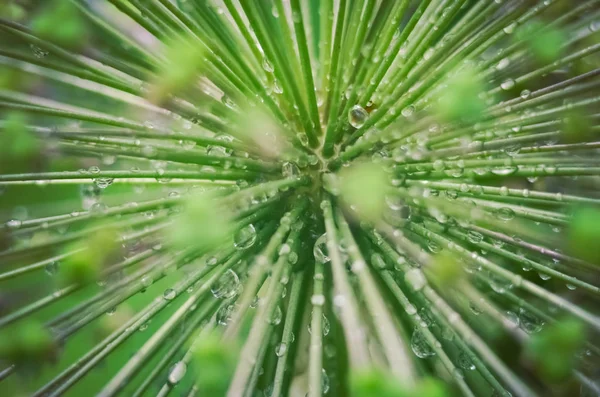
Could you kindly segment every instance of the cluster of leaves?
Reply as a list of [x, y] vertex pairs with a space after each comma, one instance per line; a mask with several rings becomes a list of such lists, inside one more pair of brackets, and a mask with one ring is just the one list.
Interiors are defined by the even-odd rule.
[[600, 6], [597, 0], [396, 0], [259, 0], [5, 0], [0, 5], [0, 291], [0, 389], [11, 394], [51, 395], [96, 393], [102, 396], [159, 394], [254, 396], [355, 396], [598, 395], [600, 264], [600, 163], [598, 159], [600, 122]]

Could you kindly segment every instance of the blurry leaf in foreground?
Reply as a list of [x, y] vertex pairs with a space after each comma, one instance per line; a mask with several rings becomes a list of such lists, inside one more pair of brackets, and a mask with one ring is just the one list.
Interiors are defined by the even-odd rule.
[[526, 49], [532, 53], [536, 60], [542, 63], [548, 63], [553, 62], [559, 59], [564, 51], [564, 45], [566, 41], [565, 35], [561, 30], [551, 27], [540, 21], [533, 21], [522, 26], [515, 35], [516, 40], [524, 40], [526, 44]]
[[343, 199], [351, 208], [355, 210], [362, 219], [368, 221], [376, 221], [380, 219], [385, 207], [385, 195], [388, 188], [387, 180], [387, 176], [381, 165], [370, 163], [360, 163], [344, 169], [339, 173], [340, 188], [340, 192]]
[[11, 113], [5, 116], [3, 133], [0, 136], [0, 152], [3, 156], [9, 156], [14, 159], [26, 157], [36, 154], [40, 149], [40, 144], [36, 136], [28, 130], [26, 116], [20, 113]]
[[441, 89], [439, 99], [435, 105], [435, 109], [441, 118], [450, 122], [475, 122], [480, 119], [486, 108], [485, 102], [480, 97], [481, 93], [484, 92], [484, 86], [478, 78], [478, 73], [473, 67], [467, 66], [460, 70], [455, 74], [450, 76], [447, 81], [446, 86]]
[[213, 194], [207, 193], [193, 195], [187, 198], [184, 204], [184, 208], [175, 221], [173, 227], [169, 228], [169, 235], [174, 245], [179, 249], [189, 249], [208, 250], [216, 248], [232, 235], [233, 229], [231, 216], [223, 206], [219, 202], [219, 198]]
[[231, 132], [231, 134], [247, 144], [254, 149], [255, 154], [271, 158], [280, 158], [289, 148], [289, 144], [279, 124], [265, 111], [258, 107], [249, 107], [241, 112]]
[[16, 21], [20, 21], [26, 18], [27, 12], [25, 8], [21, 5], [16, 2], [12, 1], [8, 1], [5, 3], [0, 5], [0, 16], [7, 19]]
[[20, 172], [29, 171], [35, 168], [40, 159], [41, 144], [37, 137], [27, 127], [27, 120], [25, 114], [13, 112], [6, 114], [3, 123], [3, 127], [0, 131], [0, 172]]
[[433, 262], [429, 270], [433, 280], [441, 287], [449, 287], [454, 285], [465, 276], [460, 260], [448, 250], [443, 250], [433, 258]]
[[433, 379], [429, 378], [422, 379], [415, 387], [408, 389], [400, 383], [392, 376], [378, 369], [367, 369], [369, 370], [356, 371], [351, 378], [351, 388], [353, 397], [445, 397], [448, 395], [441, 383]]
[[540, 333], [532, 335], [526, 347], [525, 354], [533, 361], [541, 375], [549, 381], [558, 381], [562, 380], [569, 375], [576, 364], [577, 360], [576, 355], [583, 346], [585, 339], [585, 328], [582, 322], [573, 318], [567, 318], [548, 325]]
[[52, 0], [44, 7], [41, 13], [36, 16], [32, 23], [32, 29], [35, 34], [42, 38], [67, 48], [80, 48], [86, 43], [88, 34], [86, 23], [81, 17], [76, 7], [68, 0]]
[[202, 74], [202, 66], [204, 62], [204, 49], [200, 43], [191, 41], [192, 39], [184, 36], [180, 36], [166, 45], [165, 53], [164, 57], [166, 61], [156, 73], [156, 76], [149, 94], [149, 100], [154, 103], [161, 104], [168, 96], [179, 94], [191, 86], [195, 86]]
[[561, 138], [562, 142], [567, 143], [575, 143], [589, 140], [594, 138], [593, 123], [588, 115], [593, 113], [588, 113], [579, 109], [569, 111], [562, 120], [561, 133], [562, 131]]
[[118, 235], [117, 231], [108, 226], [91, 234], [85, 239], [71, 245], [67, 251], [74, 250], [79, 250], [74, 254], [69, 256], [62, 261], [59, 268], [61, 277], [64, 284], [68, 285], [73, 283], [82, 284], [88, 283], [97, 279], [104, 267], [109, 264], [119, 251]]
[[199, 341], [193, 348], [193, 357], [197, 369], [196, 384], [198, 388], [199, 395], [214, 396], [224, 396], [228, 388], [234, 373], [237, 361], [237, 354], [234, 346], [222, 342], [217, 334], [213, 333]]
[[585, 261], [595, 264], [600, 264], [600, 244], [598, 244], [600, 237], [600, 210], [593, 208], [580, 208], [574, 213], [572, 222], [568, 231], [567, 242], [567, 248], [570, 254]]
[[41, 360], [52, 358], [54, 352], [56, 347], [55, 342], [49, 330], [38, 321], [27, 319], [5, 328], [0, 331], [0, 358], [5, 359], [9, 362], [14, 362], [19, 363], [38, 362]]

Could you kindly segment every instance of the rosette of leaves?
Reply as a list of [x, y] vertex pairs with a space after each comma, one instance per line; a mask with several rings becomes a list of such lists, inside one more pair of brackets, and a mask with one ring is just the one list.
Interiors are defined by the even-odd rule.
[[252, 396], [495, 396], [570, 395], [599, 395], [600, 197], [600, 112], [600, 3], [596, 0], [98, 0], [4, 0], [0, 6], [0, 386], [3, 395]]

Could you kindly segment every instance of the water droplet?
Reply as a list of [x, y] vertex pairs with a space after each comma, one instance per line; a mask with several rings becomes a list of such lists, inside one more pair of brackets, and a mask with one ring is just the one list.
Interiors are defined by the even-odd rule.
[[543, 323], [541, 319], [531, 312], [520, 307], [519, 312], [519, 317], [522, 329], [526, 332], [530, 334], [538, 332], [542, 329]]
[[474, 303], [476, 302], [469, 301], [469, 307], [472, 313], [476, 315], [478, 315], [482, 313], [483, 312], [481, 308]]
[[496, 217], [501, 220], [506, 221], [512, 220], [513, 219], [515, 215], [514, 211], [510, 208], [506, 207], [498, 208], [495, 212]]
[[405, 281], [416, 291], [421, 290], [427, 283], [424, 273], [419, 269], [415, 268], [410, 270], [405, 273]]
[[275, 326], [280, 324], [282, 319], [282, 311], [280, 306], [278, 304], [275, 309], [270, 319], [270, 323]]
[[475, 244], [480, 243], [483, 239], [483, 235], [480, 233], [476, 231], [470, 230], [467, 235], [469, 241]]
[[174, 289], [168, 288], [170, 289], [166, 289], [163, 294], [163, 298], [166, 300], [173, 300], [176, 296], [176, 292]]
[[232, 269], [228, 269], [211, 287], [211, 292], [215, 298], [220, 299], [228, 299], [232, 298], [237, 295], [240, 291], [241, 284], [238, 275]]
[[277, 357], [280, 357], [284, 355], [287, 351], [287, 344], [282, 342], [276, 347], [275, 352]]
[[327, 245], [326, 247], [327, 238], [326, 234], [322, 234], [316, 241], [313, 250], [314, 259], [320, 263], [327, 263], [330, 259], [328, 255]]
[[350, 110], [348, 114], [348, 120], [351, 126], [357, 129], [361, 128], [366, 122], [369, 116], [368, 112], [365, 109], [358, 105], [354, 105]]
[[6, 227], [9, 229], [17, 229], [21, 227], [22, 223], [22, 221], [20, 220], [14, 219], [12, 220], [8, 220], [10, 221], [6, 222]]
[[58, 262], [54, 261], [49, 263], [45, 266], [45, 271], [49, 276], [53, 276], [57, 273], [58, 269]]
[[504, 90], [508, 90], [512, 89], [515, 85], [515, 81], [513, 79], [509, 78], [508, 78], [501, 83], [501, 88]]
[[287, 257], [289, 263], [293, 265], [297, 263], [298, 259], [298, 254], [295, 252], [290, 252]]
[[282, 175], [286, 178], [291, 178], [296, 177], [300, 175], [300, 171], [298, 167], [295, 163], [291, 162], [284, 162], [282, 166]]
[[272, 73], [274, 70], [274, 68], [270, 61], [265, 57], [262, 61], [262, 66], [265, 71], [269, 73]]
[[322, 392], [323, 394], [327, 394], [329, 390], [330, 386], [329, 378], [324, 368], [322, 368], [321, 387]]
[[524, 100], [530, 97], [532, 91], [525, 89], [521, 91], [520, 96]]
[[227, 305], [222, 307], [221, 307], [217, 313], [215, 318], [218, 324], [224, 326], [228, 324], [229, 320], [230, 320], [234, 309], [234, 305]]
[[211, 156], [220, 157], [227, 157], [231, 156], [232, 151], [222, 146], [214, 145], [208, 145], [206, 151], [207, 151], [207, 155]]
[[114, 178], [110, 178], [104, 177], [102, 178], [95, 178], [93, 181], [96, 186], [101, 189], [105, 189], [106, 188], [112, 184], [114, 180]]
[[502, 294], [509, 290], [513, 287], [512, 283], [508, 280], [504, 278], [493, 273], [489, 273], [488, 278], [489, 276], [489, 284], [492, 289], [497, 293]]
[[435, 353], [425, 338], [422, 332], [419, 328], [415, 328], [411, 338], [411, 347], [415, 355], [420, 358], [427, 358], [435, 355]]
[[176, 384], [182, 380], [186, 373], [187, 369], [185, 362], [181, 361], [179, 361], [172, 366], [169, 371], [168, 379], [169, 383], [174, 384]]
[[323, 306], [325, 302], [325, 296], [321, 294], [316, 294], [311, 297], [311, 304], [315, 306]]
[[461, 351], [458, 358], [458, 364], [462, 369], [471, 371], [476, 369], [476, 367], [470, 357], [465, 351]]
[[257, 234], [255, 229], [253, 225], [249, 224], [241, 229], [235, 234], [234, 239], [234, 245], [236, 249], [240, 250], [247, 249], [253, 246], [257, 238]]

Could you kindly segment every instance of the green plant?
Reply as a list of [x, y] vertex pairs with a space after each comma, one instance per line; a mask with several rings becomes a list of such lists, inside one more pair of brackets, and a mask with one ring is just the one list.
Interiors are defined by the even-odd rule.
[[0, 389], [14, 395], [157, 395], [303, 396], [598, 395], [600, 263], [599, 189], [600, 5], [597, 0], [254, 0], [8, 0], [0, 4], [0, 215], [5, 223], [0, 232]]

